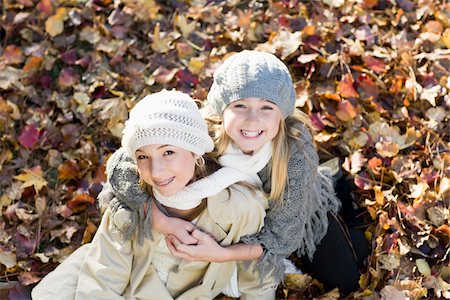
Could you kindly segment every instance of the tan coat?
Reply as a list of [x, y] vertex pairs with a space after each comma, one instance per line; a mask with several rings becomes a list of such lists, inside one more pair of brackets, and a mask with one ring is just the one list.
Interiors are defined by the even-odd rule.
[[[176, 269], [170, 272], [166, 285], [161, 281], [152, 263], [157, 243], [165, 237], [153, 231], [153, 241], [146, 239], [143, 245], [139, 245], [134, 238], [129, 241], [122, 241], [120, 233], [117, 229], [125, 225], [129, 218], [129, 212], [120, 209], [112, 218], [111, 212], [107, 209], [92, 243], [84, 246], [79, 249], [50, 274], [46, 276], [32, 292], [33, 299], [174, 299], [212, 299], [220, 293], [229, 281], [234, 270], [238, 266], [236, 262], [215, 263], [199, 262], [182, 260]], [[196, 225], [205, 232], [209, 232], [224, 246], [239, 242], [242, 236], [256, 233], [262, 228], [267, 202], [262, 194], [253, 192], [240, 185], [234, 185], [227, 190], [207, 199], [207, 206], [197, 219]], [[261, 299], [261, 288], [258, 277], [248, 273], [239, 277], [239, 285], [249, 292], [242, 296], [247, 299]], [[267, 291], [263, 291], [264, 298], [273, 299], [274, 285], [270, 283], [267, 287]], [[246, 273], [239, 267], [240, 272]], [[259, 295], [252, 298], [252, 294]]]

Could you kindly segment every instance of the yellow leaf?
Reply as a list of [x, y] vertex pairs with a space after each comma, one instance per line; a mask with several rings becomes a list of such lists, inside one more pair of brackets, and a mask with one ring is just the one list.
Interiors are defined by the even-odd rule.
[[21, 186], [22, 189], [33, 186], [37, 194], [44, 186], [47, 186], [47, 182], [42, 176], [42, 170], [39, 166], [32, 169], [26, 169], [25, 168], [24, 173], [13, 177], [16, 179], [24, 182]]
[[442, 39], [445, 45], [449, 50], [450, 48], [450, 28], [448, 28], [443, 32], [442, 37]]
[[205, 63], [204, 59], [193, 57], [195, 58], [190, 59], [188, 67], [189, 71], [190, 71], [194, 74], [200, 74], [205, 64]]
[[47, 33], [49, 33], [50, 36], [54, 37], [60, 34], [64, 31], [64, 22], [62, 18], [58, 15], [53, 15], [46, 20], [45, 25], [45, 29]]
[[194, 31], [197, 26], [197, 22], [195, 21], [193, 21], [189, 23], [188, 22], [186, 17], [182, 15], [178, 15], [175, 20], [176, 25], [180, 28], [182, 35], [186, 38]]
[[171, 46], [171, 40], [166, 37], [167, 38], [162, 38], [160, 30], [160, 23], [158, 22], [155, 27], [153, 37], [153, 41], [151, 45], [151, 48], [155, 51], [160, 53], [164, 53], [169, 51]]

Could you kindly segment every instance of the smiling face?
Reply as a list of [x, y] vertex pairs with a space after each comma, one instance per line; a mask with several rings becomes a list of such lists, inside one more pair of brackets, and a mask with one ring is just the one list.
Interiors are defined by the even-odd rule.
[[141, 179], [158, 191], [162, 195], [167, 197], [172, 196], [178, 192], [187, 185], [194, 175], [195, 167], [195, 158], [193, 153], [185, 149], [170, 145], [153, 144], [142, 146], [136, 151], [137, 165]]
[[266, 143], [270, 141], [277, 135], [281, 121], [283, 117], [281, 111], [275, 103], [258, 98], [247, 98], [231, 102], [225, 109], [223, 113], [223, 121], [225, 132], [242, 151], [247, 154], [255, 152], [262, 148]]

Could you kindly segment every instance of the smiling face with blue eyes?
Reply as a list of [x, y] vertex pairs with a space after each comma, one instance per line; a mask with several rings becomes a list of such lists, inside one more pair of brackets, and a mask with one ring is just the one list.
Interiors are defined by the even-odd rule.
[[225, 109], [223, 113], [223, 124], [225, 132], [242, 151], [247, 154], [251, 154], [262, 148], [265, 144], [273, 139], [278, 134], [280, 123], [283, 117], [281, 111], [275, 103], [259, 98], [246, 98], [231, 102]]
[[194, 175], [195, 167], [195, 155], [191, 152], [182, 148], [170, 145], [152, 144], [140, 147], [136, 152], [137, 164], [138, 169], [141, 179], [158, 191], [162, 195], [167, 197], [172, 196], [181, 190], [190, 182]]

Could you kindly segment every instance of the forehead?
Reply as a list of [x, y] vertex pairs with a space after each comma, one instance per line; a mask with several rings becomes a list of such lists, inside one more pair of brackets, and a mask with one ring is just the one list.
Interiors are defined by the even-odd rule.
[[148, 152], [163, 151], [168, 149], [175, 150], [180, 152], [187, 151], [185, 152], [190, 152], [190, 151], [173, 145], [165, 144], [150, 144], [139, 147], [136, 151], [136, 152], [140, 151], [141, 152], [145, 152], [150, 153]]
[[258, 104], [269, 104], [277, 106], [276, 105], [276, 104], [270, 101], [266, 100], [262, 98], [243, 98], [245, 99], [241, 99], [233, 101], [233, 102], [237, 102], [251, 104], [251, 103]]

